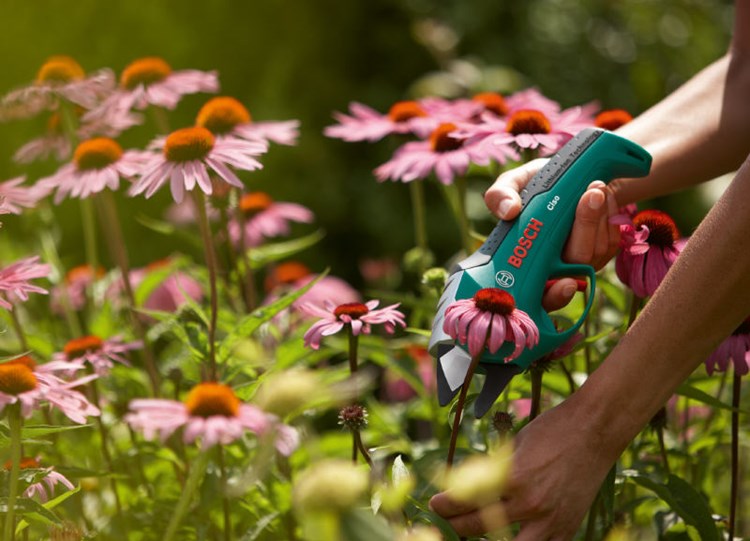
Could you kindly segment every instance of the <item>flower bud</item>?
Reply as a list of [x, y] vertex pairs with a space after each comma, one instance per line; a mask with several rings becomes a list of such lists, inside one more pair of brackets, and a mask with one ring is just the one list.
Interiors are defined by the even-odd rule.
[[492, 421], [492, 425], [499, 435], [504, 436], [512, 432], [514, 425], [514, 418], [513, 413], [501, 411], [496, 411], [493, 416]]
[[434, 256], [431, 251], [419, 247], [415, 247], [405, 252], [403, 259], [403, 265], [406, 270], [413, 271], [431, 267], [434, 263]]
[[344, 407], [340, 411], [338, 417], [338, 424], [353, 431], [356, 430], [362, 430], [367, 426], [368, 420], [368, 412], [363, 406], [355, 404]]
[[335, 459], [329, 459], [314, 464], [300, 474], [293, 488], [293, 501], [295, 509], [302, 513], [310, 513], [330, 511], [341, 512], [356, 505], [367, 490], [369, 483], [368, 474], [366, 470], [347, 461]]
[[422, 283], [439, 294], [443, 290], [449, 274], [447, 270], [441, 267], [434, 267], [427, 270], [422, 276]]

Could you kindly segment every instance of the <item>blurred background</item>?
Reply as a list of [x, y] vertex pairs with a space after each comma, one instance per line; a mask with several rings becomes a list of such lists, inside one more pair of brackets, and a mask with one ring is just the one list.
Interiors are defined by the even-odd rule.
[[[378, 184], [371, 171], [390, 157], [395, 143], [347, 143], [322, 136], [324, 127], [333, 123], [332, 112], [347, 110], [350, 101], [358, 101], [384, 112], [397, 100], [426, 95], [457, 97], [484, 90], [507, 93], [533, 85], [565, 108], [597, 100], [603, 108], [624, 108], [636, 116], [727, 50], [732, 20], [732, 2], [717, 0], [523, 0], [374, 0], [367, 2], [343, 2], [339, 0], [169, 1], [103, 2], [99, 0], [4, 1], [0, 26], [0, 95], [32, 81], [42, 63], [51, 55], [64, 54], [76, 58], [87, 72], [109, 66], [118, 75], [135, 58], [160, 55], [176, 69], [218, 70], [223, 94], [236, 97], [246, 105], [255, 120], [301, 120], [301, 136], [297, 147], [274, 146], [263, 160], [266, 169], [243, 177], [249, 190], [266, 190], [277, 200], [300, 202], [313, 210], [326, 237], [302, 257], [316, 271], [330, 265], [332, 272], [360, 286], [359, 264], [363, 259], [389, 257], [397, 260], [414, 244], [408, 186], [392, 183]], [[144, 226], [140, 217], [161, 218], [171, 198], [165, 190], [149, 201], [118, 196], [125, 230], [130, 239], [132, 266], [140, 266], [174, 252], [195, 250]], [[24, 174], [32, 181], [57, 169], [53, 162], [24, 166], [15, 165], [10, 157], [22, 144], [44, 132], [45, 118], [0, 123], [0, 181]], [[427, 182], [429, 239], [439, 265], [452, 255], [459, 245], [458, 234], [434, 181]], [[53, 211], [59, 222], [58, 247], [66, 267], [84, 263], [81, 223], [77, 201], [67, 201]], [[697, 224], [711, 202], [704, 188], [656, 202], [673, 214], [686, 235]], [[28, 254], [39, 224], [5, 216], [0, 246], [11, 247], [15, 256]], [[172, 129], [192, 124], [207, 95], [187, 96], [168, 117]], [[491, 181], [484, 177], [473, 182], [473, 215], [481, 232], [493, 226], [478, 197]], [[154, 134], [153, 123], [128, 130], [120, 139], [123, 146], [144, 146]], [[313, 230], [307, 225], [298, 230], [303, 234]]]

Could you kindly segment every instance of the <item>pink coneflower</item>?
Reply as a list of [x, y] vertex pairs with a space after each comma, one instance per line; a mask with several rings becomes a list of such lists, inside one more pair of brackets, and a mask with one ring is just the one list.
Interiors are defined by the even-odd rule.
[[29, 281], [34, 279], [47, 277], [50, 273], [51, 269], [49, 265], [38, 263], [40, 257], [34, 256], [17, 261], [6, 267], [0, 269], [0, 292], [4, 292], [4, 295], [0, 295], [0, 307], [11, 309], [12, 305], [7, 298], [20, 299], [22, 302], [28, 300], [28, 293], [48, 294], [48, 290], [30, 283]]
[[100, 137], [81, 142], [75, 150], [72, 162], [64, 165], [54, 174], [39, 180], [36, 186], [53, 190], [56, 189], [54, 200], [55, 205], [61, 203], [66, 197], [87, 198], [106, 189], [115, 190], [119, 189], [121, 177], [129, 178], [134, 176], [151, 157], [150, 153], [139, 151], [124, 151], [116, 141], [110, 138]]
[[262, 168], [262, 164], [254, 158], [267, 151], [267, 145], [260, 141], [248, 141], [235, 138], [217, 138], [206, 128], [195, 126], [175, 131], [165, 138], [158, 138], [151, 144], [151, 148], [162, 149], [162, 153], [154, 153], [130, 191], [130, 195], [135, 195], [145, 192], [145, 196], [149, 198], [168, 181], [172, 195], [177, 204], [182, 201], [185, 190], [192, 191], [196, 185], [206, 194], [211, 194], [213, 189], [208, 170], [215, 172], [217, 176], [230, 185], [243, 188], [242, 182], [228, 166], [250, 171]]
[[132, 108], [142, 110], [151, 105], [173, 110], [184, 95], [202, 92], [213, 93], [218, 91], [219, 86], [217, 73], [194, 70], [185, 70], [173, 71], [170, 65], [159, 57], [145, 57], [132, 62], [122, 72], [120, 78], [120, 86], [98, 107], [84, 117], [84, 121], [94, 121], [112, 114], [112, 111], [121, 111]]
[[[71, 268], [66, 274], [62, 282], [55, 287], [52, 291], [50, 301], [52, 309], [57, 313], [62, 313], [64, 310], [64, 302], [68, 303], [69, 308], [76, 311], [80, 310], [85, 306], [87, 289], [98, 279], [102, 278], [105, 274], [105, 270], [100, 267], [95, 270], [89, 265], [85, 264]], [[67, 297], [64, 301], [63, 296]]]
[[527, 88], [505, 97], [504, 102], [507, 108], [508, 113], [514, 112], [520, 110], [536, 110], [546, 116], [556, 115], [562, 109], [559, 103], [546, 97], [537, 88]]
[[750, 370], [750, 318], [748, 318], [726, 339], [711, 354], [705, 362], [707, 372], [712, 375], [715, 371], [723, 372], [729, 369], [730, 361], [734, 368], [735, 374], [739, 376], [747, 375]]
[[[311, 223], [314, 219], [314, 213], [300, 204], [285, 202], [275, 202], [266, 192], [251, 192], [243, 195], [240, 199], [238, 205], [244, 217], [244, 235], [245, 247], [253, 247], [262, 244], [265, 239], [290, 234], [290, 222], [305, 223]], [[231, 242], [238, 247], [241, 243], [242, 233], [238, 221], [233, 219], [228, 224]]]
[[612, 219], [612, 222], [620, 224], [621, 240], [621, 249], [617, 256], [615, 269], [618, 277], [626, 285], [639, 297], [644, 298], [653, 294], [684, 247], [686, 239], [681, 239], [677, 226], [669, 214], [656, 210], [644, 210], [635, 215], [631, 221], [626, 215], [620, 215]]
[[613, 109], [600, 112], [594, 119], [594, 126], [613, 131], [631, 121], [633, 117], [630, 113], [622, 109]]
[[87, 416], [98, 416], [101, 412], [86, 399], [84, 395], [73, 389], [96, 378], [94, 374], [71, 381], [65, 381], [56, 375], [57, 372], [70, 373], [82, 368], [80, 364], [56, 361], [39, 365], [27, 355], [19, 358], [0, 364], [0, 411], [10, 404], [20, 403], [22, 415], [27, 418], [44, 403], [56, 407], [75, 423], [84, 424]]
[[202, 449], [207, 449], [217, 444], [229, 444], [241, 437], [244, 432], [248, 430], [260, 436], [271, 431], [275, 431], [277, 451], [285, 455], [291, 454], [298, 445], [298, 436], [294, 429], [279, 422], [277, 418], [252, 405], [243, 403], [237, 398], [231, 387], [219, 383], [207, 382], [196, 385], [189, 393], [184, 402], [160, 399], [141, 399], [130, 401], [130, 412], [124, 419], [135, 429], [143, 432], [145, 439], [153, 439], [157, 434], [163, 442], [178, 429], [183, 428], [183, 440], [189, 444], [200, 437]]
[[372, 325], [383, 324], [386, 332], [392, 334], [397, 326], [405, 327], [404, 314], [395, 309], [400, 305], [400, 302], [377, 310], [380, 301], [372, 300], [365, 303], [350, 303], [335, 305], [329, 301], [325, 303], [324, 308], [316, 305], [307, 303], [300, 305], [301, 311], [311, 316], [321, 318], [310, 327], [304, 336], [305, 345], [315, 349], [319, 349], [321, 337], [333, 335], [346, 327], [350, 328], [353, 335], [370, 334]]
[[58, 109], [61, 100], [89, 109], [97, 105], [106, 96], [110, 94], [114, 86], [114, 76], [111, 70], [103, 69], [87, 77], [82, 67], [73, 58], [66, 56], [52, 56], [42, 65], [33, 84], [12, 91], [0, 99], [0, 120], [5, 120], [31, 117], [44, 110]]
[[507, 342], [514, 344], [514, 351], [504, 359], [507, 363], [520, 355], [524, 348], [534, 347], [539, 342], [539, 332], [535, 323], [524, 311], [517, 309], [513, 297], [507, 292], [498, 288], [485, 288], [478, 290], [472, 298], [457, 300], [446, 309], [443, 327], [445, 332], [460, 343], [468, 346], [469, 353], [473, 358], [487, 348], [490, 353], [495, 353]]
[[[427, 393], [434, 393], [436, 384], [435, 367], [435, 362], [426, 347], [419, 345], [410, 345], [405, 348], [406, 357], [414, 362], [414, 372], [421, 382], [424, 388]], [[414, 388], [407, 380], [400, 376], [398, 371], [388, 368], [384, 375], [383, 390], [384, 398], [389, 401], [394, 402], [405, 402], [417, 396], [417, 392]]]
[[206, 128], [218, 137], [233, 136], [252, 141], [258, 140], [286, 145], [295, 145], [299, 136], [299, 121], [295, 120], [287, 121], [272, 121], [258, 122], [252, 119], [250, 114], [246, 107], [236, 99], [231, 97], [222, 96], [213, 98], [203, 105], [196, 118], [196, 125]]
[[29, 209], [34, 208], [38, 202], [49, 194], [49, 189], [37, 185], [33, 186], [23, 186], [26, 177], [22, 176], [0, 183], [0, 199], [2, 199], [2, 207], [10, 213], [20, 215], [24, 208]]
[[140, 341], [124, 342], [119, 336], [103, 339], [95, 335], [87, 335], [67, 341], [62, 352], [54, 353], [51, 360], [71, 363], [85, 366], [86, 363], [90, 364], [97, 375], [102, 376], [107, 374], [114, 365], [113, 360], [129, 367], [129, 362], [125, 355], [130, 351], [142, 348], [144, 344]]
[[[302, 288], [318, 277], [305, 265], [297, 261], [290, 261], [280, 263], [269, 269], [264, 285], [267, 295], [263, 302], [264, 306], [278, 299], [283, 294]], [[293, 302], [292, 309], [300, 312], [302, 304], [313, 304], [322, 308], [327, 300], [336, 305], [361, 302], [361, 296], [352, 286], [342, 279], [334, 276], [327, 275], [318, 280], [313, 286]]]
[[[143, 268], [133, 269], [130, 273], [130, 284], [135, 290], [152, 273], [164, 274], [162, 280], [153, 284], [153, 288], [148, 294], [142, 306], [147, 309], [160, 311], [174, 312], [189, 300], [200, 302], [204, 295], [202, 284], [187, 273], [176, 268], [167, 270], [171, 263], [170, 259], [164, 259], [153, 262]], [[121, 279], [112, 284], [107, 293], [108, 298], [115, 298], [123, 292], [124, 285]]]
[[[22, 495], [26, 498], [33, 498], [38, 495], [40, 503], [46, 503], [54, 494], [56, 485], [61, 484], [69, 490], [73, 490], [75, 487], [67, 478], [60, 473], [55, 471], [53, 467], [43, 467], [38, 458], [26, 457], [22, 457], [20, 464], [20, 470], [39, 470], [39, 473], [44, 473], [44, 476], [36, 482], [29, 485]], [[9, 460], [4, 464], [4, 469], [9, 471], [11, 468], [11, 461]], [[34, 478], [38, 478], [37, 474]]]
[[431, 134], [429, 140], [417, 141], [406, 143], [395, 152], [391, 160], [378, 167], [375, 172], [378, 181], [395, 180], [406, 182], [424, 178], [434, 171], [436, 176], [441, 183], [447, 185], [451, 184], [455, 176], [464, 175], [468, 169], [474, 149], [472, 144], [467, 143], [467, 139], [460, 136], [457, 132], [457, 126], [452, 123], [442, 123]]
[[[387, 114], [383, 114], [361, 103], [353, 102], [349, 106], [350, 115], [339, 113], [334, 113], [334, 117], [340, 124], [324, 128], [324, 134], [329, 137], [341, 139], [348, 142], [366, 141], [373, 142], [381, 139], [390, 134], [398, 134], [417, 133], [425, 136], [425, 120], [429, 118], [429, 112], [417, 101], [402, 101], [394, 104]], [[427, 133], [436, 126], [436, 122], [427, 120], [429, 127]]]
[[61, 126], [60, 113], [54, 112], [50, 116], [47, 122], [47, 127], [44, 135], [31, 140], [18, 149], [13, 156], [13, 160], [22, 164], [27, 164], [37, 160], [45, 160], [51, 157], [55, 158], [59, 161], [65, 161], [71, 154], [72, 150], [72, 146], [69, 139], [64, 133]]

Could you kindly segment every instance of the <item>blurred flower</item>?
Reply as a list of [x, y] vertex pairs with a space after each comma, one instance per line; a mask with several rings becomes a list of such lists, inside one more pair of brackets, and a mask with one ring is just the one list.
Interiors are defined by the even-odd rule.
[[397, 284], [400, 278], [400, 268], [398, 263], [394, 258], [386, 257], [384, 258], [365, 258], [360, 260], [358, 266], [361, 275], [367, 283], [372, 284], [393, 285]]
[[[204, 294], [201, 283], [187, 273], [177, 269], [169, 271], [165, 270], [172, 264], [169, 258], [153, 262], [145, 267], [134, 269], [130, 272], [130, 284], [134, 291], [153, 273], [164, 274], [162, 280], [152, 284], [152, 289], [147, 295], [142, 307], [151, 310], [173, 312], [186, 303], [188, 298], [198, 302], [202, 301]], [[116, 298], [120, 296], [124, 290], [123, 279], [119, 279], [112, 284], [107, 292], [107, 297]]]
[[254, 398], [254, 402], [264, 411], [277, 415], [283, 419], [290, 414], [297, 412], [311, 402], [323, 396], [326, 392], [322, 383], [316, 372], [306, 369], [291, 369], [265, 376]]
[[520, 110], [536, 110], [546, 116], [554, 115], [560, 112], [561, 108], [559, 103], [546, 97], [537, 88], [528, 88], [509, 95], [504, 100], [509, 112], [514, 112]]
[[389, 333], [393, 333], [397, 325], [405, 328], [404, 314], [396, 309], [401, 303], [394, 304], [380, 309], [376, 309], [380, 301], [372, 300], [365, 303], [347, 303], [336, 306], [329, 301], [325, 303], [324, 308], [310, 303], [300, 304], [301, 311], [311, 316], [320, 318], [304, 335], [305, 345], [318, 350], [322, 336], [329, 336], [338, 332], [348, 326], [353, 335], [370, 334], [372, 324], [383, 324], [385, 329]]
[[168, 181], [172, 195], [177, 204], [182, 201], [185, 190], [192, 191], [196, 185], [209, 196], [213, 191], [209, 170], [215, 172], [224, 182], [239, 188], [243, 187], [242, 182], [228, 166], [243, 170], [252, 171], [262, 168], [262, 164], [254, 158], [267, 151], [266, 143], [259, 141], [247, 141], [234, 138], [217, 138], [206, 128], [196, 126], [177, 130], [165, 137], [159, 137], [150, 144], [150, 148], [162, 152], [153, 152], [151, 158], [139, 173], [139, 178], [130, 190], [129, 195], [137, 195], [144, 192], [148, 199]]
[[469, 167], [476, 143], [469, 144], [466, 137], [458, 136], [457, 125], [452, 123], [442, 123], [431, 133], [429, 139], [409, 142], [397, 149], [389, 161], [379, 166], [374, 172], [378, 181], [392, 180], [406, 182], [426, 178], [433, 170], [440, 183], [447, 185], [451, 184], [455, 176], [465, 175]]
[[[435, 372], [435, 363], [427, 348], [421, 345], [413, 344], [405, 348], [406, 357], [410, 359], [414, 362], [414, 371], [418, 377], [427, 393], [429, 394], [434, 392], [436, 379]], [[417, 396], [417, 392], [408, 381], [400, 376], [399, 373], [391, 368], [387, 368], [384, 375], [384, 381], [383, 392], [385, 400], [392, 402], [405, 402]]]
[[[27, 457], [22, 457], [20, 464], [21, 470], [34, 469], [44, 470], [47, 474], [38, 481], [28, 486], [22, 495], [26, 498], [32, 498], [37, 495], [42, 503], [46, 503], [50, 497], [54, 495], [54, 487], [59, 483], [63, 485], [69, 490], [73, 490], [75, 487], [67, 478], [58, 472], [54, 471], [53, 467], [42, 468], [38, 459]], [[4, 466], [5, 470], [10, 470], [12, 465], [9, 459]]]
[[612, 131], [615, 130], [631, 121], [633, 117], [630, 113], [622, 109], [613, 109], [600, 112], [594, 119], [594, 125], [597, 127]]
[[534, 347], [539, 341], [539, 332], [535, 323], [524, 311], [517, 309], [513, 297], [507, 292], [498, 288], [483, 288], [476, 292], [473, 298], [457, 300], [446, 309], [443, 328], [445, 332], [462, 344], [468, 344], [468, 351], [472, 357], [478, 355], [487, 347], [491, 353], [497, 352], [506, 341], [514, 344], [514, 351], [504, 359], [508, 362], [519, 356], [523, 349]]
[[121, 177], [129, 178], [135, 176], [145, 165], [151, 154], [143, 151], [124, 151], [116, 141], [110, 138], [101, 137], [83, 141], [75, 149], [72, 161], [64, 165], [53, 175], [40, 179], [36, 184], [40, 189], [57, 190], [54, 199], [54, 204], [60, 204], [65, 197], [87, 198], [108, 188], [116, 192], [119, 187]]
[[485, 455], [474, 455], [469, 457], [460, 464], [447, 471], [443, 483], [444, 488], [451, 498], [458, 503], [474, 505], [480, 507], [499, 500], [507, 480], [510, 469], [512, 450], [512, 445], [502, 445], [497, 449]]
[[28, 300], [28, 293], [48, 294], [47, 290], [41, 287], [31, 284], [29, 281], [33, 279], [47, 277], [50, 273], [51, 269], [49, 265], [38, 263], [40, 257], [34, 256], [17, 261], [6, 267], [0, 269], [0, 292], [4, 292], [4, 295], [0, 294], [0, 307], [11, 309], [12, 305], [10, 301], [17, 299], [24, 301]]
[[114, 76], [111, 70], [103, 69], [87, 77], [79, 63], [69, 56], [52, 56], [39, 69], [35, 82], [30, 85], [13, 90], [0, 99], [0, 121], [5, 120], [31, 117], [44, 110], [53, 110], [59, 107], [61, 99], [88, 109], [97, 105], [103, 98], [111, 93], [114, 86]]
[[57, 372], [68, 373], [81, 369], [81, 364], [55, 361], [39, 365], [27, 355], [0, 364], [0, 411], [10, 404], [20, 403], [22, 415], [27, 418], [44, 403], [48, 403], [61, 411], [74, 422], [84, 425], [87, 416], [98, 416], [101, 412], [86, 399], [84, 395], [73, 389], [96, 378], [96, 375], [85, 376], [73, 381], [65, 381], [56, 375]]
[[515, 418], [519, 419], [523, 419], [530, 416], [531, 411], [532, 401], [530, 398], [521, 398], [512, 401], [510, 405], [511, 413]]
[[438, 529], [430, 526], [417, 525], [398, 534], [396, 541], [442, 541], [444, 538]]
[[70, 140], [65, 135], [62, 129], [59, 112], [54, 112], [49, 117], [45, 134], [31, 140], [18, 149], [13, 156], [13, 160], [22, 164], [27, 164], [37, 160], [45, 160], [53, 156], [59, 161], [64, 161], [71, 155], [72, 147]]
[[135, 60], [125, 67], [120, 77], [120, 86], [98, 107], [84, 117], [84, 121], [95, 122], [132, 108], [142, 110], [151, 105], [173, 110], [184, 95], [202, 92], [215, 93], [219, 88], [217, 73], [194, 70], [183, 70], [173, 71], [170, 65], [159, 57], [146, 57]]
[[324, 134], [329, 137], [341, 139], [348, 142], [368, 141], [373, 142], [391, 134], [405, 134], [417, 131], [423, 136], [436, 126], [435, 121], [428, 121], [428, 127], [425, 132], [425, 119], [429, 119], [429, 114], [421, 104], [415, 101], [402, 101], [394, 104], [387, 114], [383, 114], [361, 103], [352, 102], [349, 107], [350, 116], [340, 113], [334, 113], [334, 118], [340, 123], [324, 128]]
[[[66, 274], [63, 281], [54, 287], [51, 293], [50, 303], [52, 311], [56, 313], [62, 313], [64, 310], [64, 302], [68, 303], [70, 308], [76, 311], [80, 310], [85, 306], [86, 300], [86, 291], [96, 280], [102, 278], [105, 274], [104, 268], [98, 267], [95, 273], [90, 265], [85, 264], [71, 268]], [[64, 295], [68, 299], [63, 299]]]
[[[265, 288], [268, 293], [262, 304], [269, 304], [276, 300], [282, 295], [305, 286], [318, 277], [305, 265], [296, 261], [289, 261], [278, 264], [269, 270], [265, 283]], [[322, 278], [292, 304], [292, 309], [300, 312], [302, 304], [312, 304], [323, 307], [327, 300], [337, 305], [361, 301], [361, 296], [352, 286], [342, 279], [328, 275]]]
[[[289, 235], [290, 231], [290, 222], [311, 223], [314, 219], [314, 214], [307, 208], [299, 204], [286, 202], [275, 202], [266, 192], [251, 192], [242, 195], [239, 201], [239, 207], [244, 217], [244, 235], [245, 247], [259, 246], [267, 238]], [[234, 245], [240, 246], [242, 237], [241, 226], [236, 219], [231, 219], [228, 225], [230, 239]]]
[[290, 455], [298, 445], [298, 436], [294, 429], [278, 422], [276, 417], [254, 406], [240, 402], [231, 387], [218, 383], [207, 382], [197, 384], [189, 393], [184, 402], [162, 399], [138, 399], [131, 401], [129, 407], [131, 411], [124, 419], [135, 429], [141, 431], [146, 439], [152, 439], [158, 434], [163, 442], [178, 429], [184, 428], [183, 439], [187, 444], [201, 438], [201, 448], [205, 450], [217, 444], [226, 445], [238, 439], [247, 429], [258, 436], [275, 430], [275, 442], [277, 450], [284, 455]]
[[617, 215], [610, 221], [620, 225], [621, 241], [615, 267], [618, 278], [638, 296], [644, 298], [653, 294], [684, 247], [686, 239], [680, 239], [680, 234], [674, 221], [667, 213], [656, 210], [643, 210], [631, 219], [625, 215]]
[[62, 351], [52, 355], [52, 361], [64, 361], [84, 365], [88, 363], [92, 366], [96, 374], [100, 376], [106, 375], [113, 366], [113, 361], [129, 366], [129, 362], [124, 354], [130, 351], [142, 348], [142, 341], [137, 341], [126, 343], [119, 337], [115, 336], [108, 339], [103, 339], [95, 335], [89, 335], [73, 339], [66, 343]]
[[353, 507], [358, 504], [369, 488], [369, 476], [366, 469], [354, 465], [349, 461], [334, 459], [328, 459], [316, 463], [300, 473], [294, 481], [293, 492], [293, 504], [296, 510], [301, 513], [330, 512], [340, 512]]
[[275, 121], [257, 122], [252, 120], [249, 112], [243, 104], [233, 97], [222, 96], [213, 98], [204, 104], [197, 115], [196, 124], [209, 130], [217, 137], [234, 136], [253, 141], [273, 142], [285, 145], [294, 145], [299, 135], [299, 121], [295, 120], [287, 121]]
[[721, 372], [728, 370], [730, 361], [734, 367], [734, 371], [736, 375], [741, 376], [747, 375], [750, 370], [750, 318], [748, 318], [726, 339], [714, 350], [705, 362], [707, 372], [712, 375], [715, 370]]
[[43, 187], [37, 185], [31, 186], [23, 186], [26, 177], [22, 176], [0, 183], [0, 198], [2, 201], [2, 208], [13, 214], [20, 215], [24, 208], [31, 209], [35, 207], [38, 202], [49, 194], [49, 190]]

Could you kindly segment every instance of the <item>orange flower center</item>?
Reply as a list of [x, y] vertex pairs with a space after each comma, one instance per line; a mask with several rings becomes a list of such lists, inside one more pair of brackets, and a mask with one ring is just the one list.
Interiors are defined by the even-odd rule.
[[100, 278], [104, 276], [105, 272], [102, 267], [98, 267], [94, 273], [90, 264], [84, 264], [72, 268], [66, 273], [65, 282], [68, 284], [78, 281], [83, 281], [90, 280], [94, 278]]
[[101, 137], [87, 140], [80, 143], [75, 150], [73, 159], [79, 171], [86, 171], [98, 169], [102, 169], [116, 162], [121, 158], [123, 153], [122, 149], [118, 143], [112, 139]]
[[426, 111], [415, 101], [400, 101], [391, 106], [388, 115], [389, 119], [395, 122], [405, 122], [413, 118], [427, 116]]
[[141, 85], [147, 86], [154, 83], [164, 80], [172, 71], [170, 66], [163, 59], [156, 57], [146, 57], [134, 61], [125, 68], [121, 74], [120, 83], [122, 87], [128, 90], [132, 90]]
[[65, 346], [63, 350], [69, 360], [80, 357], [88, 353], [96, 352], [101, 350], [103, 345], [103, 340], [97, 336], [93, 335], [90, 335], [70, 340]]
[[150, 272], [164, 268], [168, 266], [173, 262], [168, 258], [161, 258], [163, 259], [156, 260], [146, 265], [146, 270]]
[[499, 93], [491, 92], [485, 92], [474, 95], [472, 99], [483, 104], [486, 110], [488, 110], [500, 116], [505, 116], [508, 112], [508, 108], [503, 97]]
[[627, 111], [620, 109], [601, 111], [596, 117], [594, 122], [596, 127], [597, 127], [612, 131], [631, 121], [633, 116]]
[[197, 116], [196, 125], [203, 127], [215, 134], [223, 134], [232, 131], [237, 125], [250, 123], [251, 116], [248, 110], [236, 99], [232, 97], [215, 97], [207, 102], [200, 110]]
[[640, 212], [633, 218], [633, 222], [636, 228], [644, 225], [648, 227], [649, 233], [647, 241], [649, 244], [664, 247], [672, 246], [680, 237], [679, 231], [673, 219], [667, 213], [657, 210], [648, 209]]
[[196, 126], [177, 130], [171, 133], [166, 139], [164, 149], [164, 154], [167, 160], [174, 162], [185, 162], [204, 159], [214, 147], [215, 140], [213, 135], [207, 128]]
[[450, 133], [454, 132], [457, 128], [455, 124], [451, 123], [442, 123], [434, 130], [430, 136], [430, 140], [431, 148], [436, 152], [446, 152], [455, 150], [461, 147], [463, 143], [461, 139], [449, 136]]
[[68, 56], [52, 56], [41, 67], [37, 73], [36, 82], [40, 84], [49, 83], [67, 83], [73, 81], [84, 79], [85, 73], [82, 67], [72, 58]]
[[[20, 461], [20, 469], [36, 469], [41, 468], [40, 462], [34, 458], [30, 457], [22, 457]], [[12, 460], [7, 460], [4, 465], [4, 470], [10, 470], [12, 466]]]
[[273, 204], [273, 200], [269, 195], [264, 192], [251, 192], [243, 195], [239, 202], [239, 207], [244, 214], [251, 215], [260, 212], [269, 208]]
[[190, 415], [207, 418], [212, 416], [237, 417], [239, 410], [240, 402], [230, 387], [226, 385], [212, 382], [197, 384], [187, 396], [185, 404]]
[[342, 315], [346, 315], [354, 319], [358, 319], [362, 316], [367, 314], [370, 310], [365, 304], [359, 303], [345, 303], [335, 308], [334, 312], [333, 312], [335, 316], [340, 318]]
[[265, 284], [266, 291], [271, 291], [278, 286], [283, 285], [290, 285], [310, 275], [311, 271], [307, 266], [299, 262], [293, 261], [282, 263], [275, 267], [269, 274], [266, 279]]
[[513, 113], [507, 123], [506, 131], [514, 135], [529, 134], [548, 134], [551, 130], [551, 126], [547, 117], [539, 111], [535, 110], [520, 110]]
[[515, 308], [515, 302], [511, 294], [504, 290], [497, 288], [484, 288], [476, 292], [473, 298], [477, 308], [486, 312], [490, 312], [494, 314], [507, 315], [511, 314]]
[[18, 395], [25, 392], [33, 390], [37, 387], [37, 379], [32, 369], [28, 364], [24, 357], [0, 364], [0, 392], [10, 395]]

